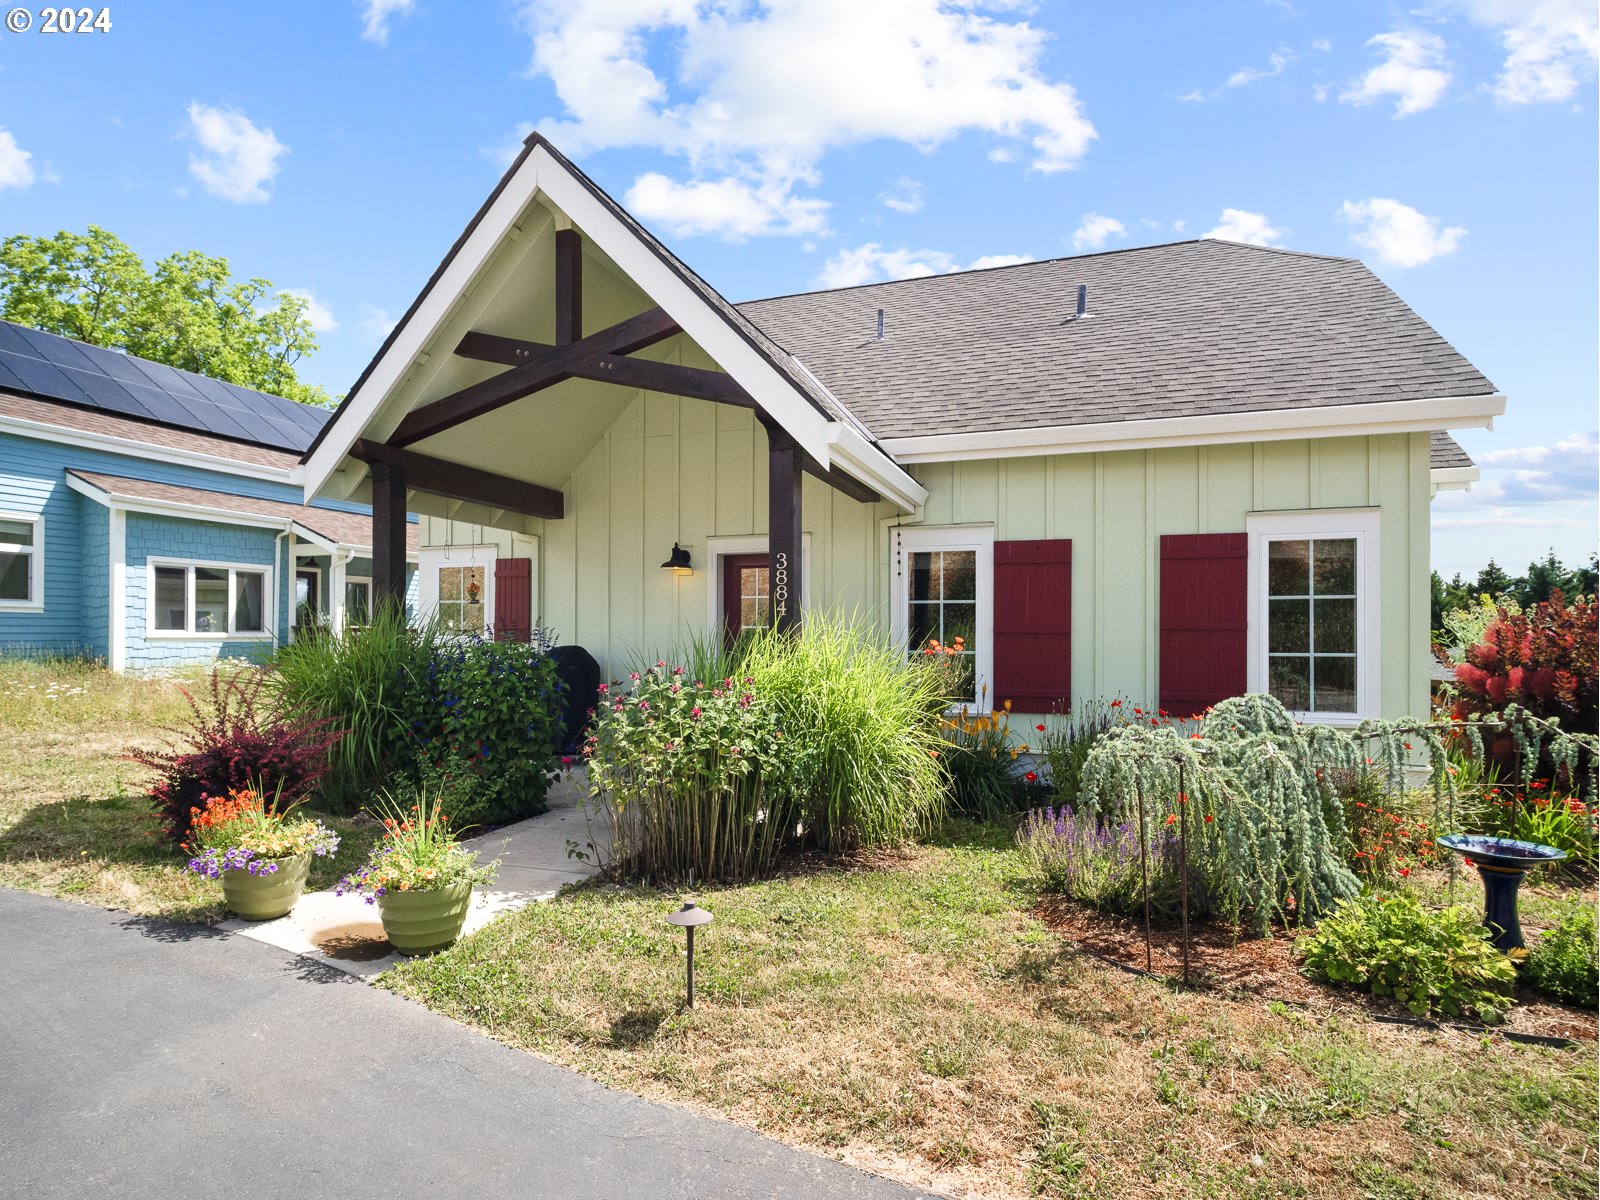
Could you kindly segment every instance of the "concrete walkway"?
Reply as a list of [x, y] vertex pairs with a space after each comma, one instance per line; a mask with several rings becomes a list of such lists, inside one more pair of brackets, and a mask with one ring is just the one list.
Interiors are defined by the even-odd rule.
[[0, 1080], [0, 1195], [31, 1200], [198, 1200], [235, 1194], [257, 1200], [418, 1196], [483, 1200], [744, 1200], [910, 1200], [912, 1191], [730, 1124], [614, 1091], [483, 1036], [317, 962], [210, 928], [171, 924], [0, 889]]
[[[580, 801], [587, 784], [582, 773], [551, 787], [548, 812], [463, 842], [487, 861], [499, 858], [501, 865], [495, 884], [475, 893], [464, 930], [471, 933], [506, 912], [553, 897], [563, 884], [582, 880], [595, 872], [595, 865], [568, 857], [567, 840], [586, 843], [588, 835]], [[369, 978], [389, 968], [402, 958], [389, 947], [376, 908], [357, 895], [336, 896], [332, 890], [305, 894], [288, 916], [270, 922], [226, 921], [218, 927], [323, 963], [350, 974]]]

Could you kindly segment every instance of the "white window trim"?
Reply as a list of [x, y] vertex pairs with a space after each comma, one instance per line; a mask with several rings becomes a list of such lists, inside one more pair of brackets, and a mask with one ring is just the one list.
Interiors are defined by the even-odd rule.
[[499, 555], [499, 548], [496, 544], [483, 543], [474, 545], [458, 545], [421, 548], [418, 559], [418, 621], [425, 624], [436, 617], [439, 605], [437, 568], [449, 566], [481, 566], [485, 568], [484, 603], [484, 629], [477, 632], [483, 635], [494, 629], [495, 613], [495, 568]]
[[[153, 556], [146, 559], [146, 639], [154, 641], [225, 642], [257, 642], [274, 639], [275, 595], [273, 567], [250, 563], [238, 563]], [[155, 625], [156, 568], [187, 568], [185, 605], [186, 621], [194, 621], [194, 567], [228, 571], [228, 631], [223, 633], [159, 629]], [[256, 631], [235, 631], [237, 594], [236, 577], [240, 572], [262, 575], [262, 609], [263, 629]]]
[[351, 575], [347, 574], [344, 579], [346, 597], [342, 602], [342, 615], [341, 628], [349, 624], [349, 613], [347, 592], [350, 586], [356, 584], [364, 585], [367, 589], [368, 605], [368, 616], [370, 620], [372, 605], [372, 578], [368, 576]]
[[40, 514], [27, 514], [7, 512], [0, 512], [0, 519], [29, 524], [33, 530], [33, 540], [31, 545], [26, 547], [16, 543], [5, 543], [6, 547], [29, 554], [29, 598], [25, 600], [0, 600], [0, 610], [11, 612], [43, 612], [45, 607], [44, 588], [45, 581], [44, 570], [44, 516]]
[[972, 550], [976, 552], [976, 597], [975, 698], [969, 707], [978, 712], [989, 712], [994, 706], [993, 629], [994, 525], [968, 525], [964, 526], [891, 526], [891, 637], [903, 653], [909, 654], [908, 636], [909, 576], [904, 557], [914, 552], [940, 550]]
[[1357, 543], [1357, 712], [1294, 712], [1290, 715], [1305, 723], [1347, 726], [1381, 715], [1381, 511], [1376, 508], [1251, 513], [1247, 515], [1249, 616], [1248, 621], [1248, 684], [1250, 692], [1267, 693], [1267, 545], [1274, 540], [1351, 538]]
[[[709, 577], [707, 621], [706, 628], [713, 638], [720, 639], [723, 634], [722, 596], [725, 578], [723, 561], [727, 557], [769, 553], [769, 538], [765, 535], [707, 537], [706, 541], [707, 571]], [[812, 565], [812, 536], [810, 532], [802, 532], [800, 609], [802, 618], [810, 606]]]

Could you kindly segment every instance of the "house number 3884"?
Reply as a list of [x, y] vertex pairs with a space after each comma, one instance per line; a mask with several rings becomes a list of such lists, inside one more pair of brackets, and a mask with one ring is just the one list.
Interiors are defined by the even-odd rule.
[[774, 572], [772, 593], [775, 617], [785, 616], [787, 612], [788, 584], [788, 561], [786, 552], [779, 551], [774, 557]]

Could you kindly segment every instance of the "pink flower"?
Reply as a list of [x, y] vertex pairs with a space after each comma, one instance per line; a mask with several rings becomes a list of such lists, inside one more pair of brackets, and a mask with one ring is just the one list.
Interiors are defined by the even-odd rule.
[[639, 681], [641, 677], [638, 672], [630, 673], [630, 680], [635, 682]]
[[691, 711], [691, 717], [694, 719], [699, 719], [702, 714], [702, 709], [696, 705]]
[[685, 668], [682, 666], [677, 666], [672, 669], [672, 674], [676, 676], [681, 676], [685, 674]]
[[608, 693], [609, 689], [609, 685], [605, 683], [598, 684], [598, 694], [604, 695]]

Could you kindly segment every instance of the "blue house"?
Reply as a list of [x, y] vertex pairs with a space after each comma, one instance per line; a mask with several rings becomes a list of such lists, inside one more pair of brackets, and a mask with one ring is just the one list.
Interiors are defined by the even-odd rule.
[[[258, 659], [311, 623], [339, 628], [362, 622], [372, 603], [370, 508], [337, 500], [305, 504], [299, 459], [332, 414], [302, 404], [6, 322], [0, 322], [0, 653], [87, 654], [118, 670], [202, 664], [228, 657]], [[408, 560], [416, 560], [416, 524], [408, 524]]]

